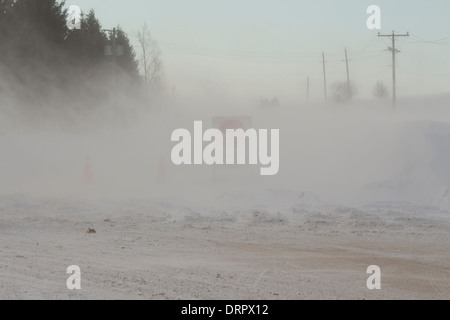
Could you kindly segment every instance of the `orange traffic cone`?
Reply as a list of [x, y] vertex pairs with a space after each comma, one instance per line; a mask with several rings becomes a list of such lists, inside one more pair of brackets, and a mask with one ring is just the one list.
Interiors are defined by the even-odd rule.
[[84, 171], [84, 176], [83, 180], [84, 184], [89, 185], [87, 184], [92, 184], [93, 180], [92, 168], [91, 163], [91, 161], [89, 155], [86, 159], [86, 161]]

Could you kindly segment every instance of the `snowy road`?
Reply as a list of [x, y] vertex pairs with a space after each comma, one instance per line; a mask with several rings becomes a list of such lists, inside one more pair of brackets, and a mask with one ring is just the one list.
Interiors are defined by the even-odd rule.
[[[450, 299], [450, 219], [444, 217], [419, 217], [396, 210], [340, 208], [297, 208], [283, 212], [257, 210], [226, 212], [212, 215], [206, 211], [189, 209], [181, 206], [175, 211], [173, 206], [162, 203], [156, 205], [146, 201], [104, 202], [28, 198], [16, 197], [2, 197], [0, 204], [0, 299], [343, 299]], [[66, 267], [76, 264], [81, 268], [82, 290], [71, 291], [66, 288]], [[380, 266], [382, 274], [382, 290], [371, 291], [366, 288], [367, 267], [374, 264]], [[95, 229], [97, 233], [87, 233], [89, 228]]]

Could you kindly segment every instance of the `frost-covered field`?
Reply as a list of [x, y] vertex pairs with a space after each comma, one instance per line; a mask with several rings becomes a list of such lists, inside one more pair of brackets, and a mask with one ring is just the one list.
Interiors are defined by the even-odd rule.
[[[280, 129], [280, 173], [275, 177], [242, 176], [242, 171], [217, 171], [223, 179], [215, 179], [211, 167], [175, 167], [170, 162], [170, 131], [180, 127], [190, 128], [194, 120], [210, 120], [215, 111], [183, 114], [160, 115], [142, 119], [140, 125], [125, 129], [46, 131], [4, 130], [0, 135], [0, 299], [259, 299], [450, 299], [450, 126], [439, 109], [424, 115], [423, 109], [415, 108], [408, 113], [352, 108], [341, 110], [330, 108], [324, 110], [266, 111], [251, 112], [254, 127]], [[66, 268], [77, 264], [81, 269], [81, 291], [68, 291]], [[381, 269], [381, 290], [368, 291], [366, 268], [377, 264]]]
[[[427, 208], [373, 207], [360, 208], [319, 206], [313, 207], [298, 206], [278, 211], [261, 208], [249, 210], [213, 210], [180, 203], [137, 200], [119, 201], [97, 201], [66, 199], [39, 199], [19, 196], [1, 198], [0, 299], [141, 299], [412, 299], [450, 299], [450, 225], [448, 217], [437, 217]], [[382, 290], [370, 292], [366, 287], [366, 268], [374, 264], [380, 266], [382, 273]], [[69, 291], [66, 286], [66, 268], [73, 263], [81, 267], [82, 289], [78, 291]], [[96, 233], [87, 233], [88, 229], [95, 229]]]

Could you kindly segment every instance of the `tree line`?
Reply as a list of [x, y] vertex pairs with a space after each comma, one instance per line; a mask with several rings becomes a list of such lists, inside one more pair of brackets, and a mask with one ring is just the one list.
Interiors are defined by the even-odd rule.
[[[140, 76], [138, 59], [127, 34], [120, 26], [115, 26], [115, 32], [103, 28], [93, 9], [81, 15], [81, 29], [69, 29], [67, 25], [68, 14], [64, 1], [48, 0], [0, 0], [0, 103], [7, 103], [13, 101], [15, 105], [20, 105], [27, 108], [35, 108], [46, 105], [54, 109], [69, 108], [88, 109], [103, 104], [115, 104], [144, 97], [144, 88], [149, 80], [150, 63], [160, 63], [160, 59], [155, 61], [147, 54], [145, 61], [145, 77]], [[120, 51], [117, 55], [111, 53], [111, 44], [116, 44]], [[141, 44], [148, 40], [149, 32], [145, 29], [146, 34], [141, 34]]]

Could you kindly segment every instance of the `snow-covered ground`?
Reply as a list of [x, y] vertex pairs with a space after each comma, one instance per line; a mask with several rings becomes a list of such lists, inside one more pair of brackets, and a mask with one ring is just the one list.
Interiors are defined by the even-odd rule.
[[[112, 299], [116, 298], [173, 299], [392, 299], [450, 299], [450, 120], [449, 113], [437, 107], [430, 111], [415, 107], [406, 111], [393, 112], [389, 109], [328, 106], [319, 110], [303, 109], [249, 111], [255, 128], [280, 128], [280, 173], [275, 177], [243, 176], [242, 171], [224, 170], [215, 172], [209, 167], [175, 167], [170, 162], [170, 131], [182, 127], [191, 128], [194, 120], [209, 121], [216, 111], [162, 114], [142, 119], [139, 125], [123, 129], [43, 131], [6, 130], [0, 134], [0, 299]], [[81, 267], [82, 290], [78, 291], [67, 290], [67, 269], [71, 264]], [[377, 264], [381, 269], [382, 290], [368, 291], [366, 268]]]
[[[263, 208], [224, 210], [196, 207], [171, 201], [128, 200], [124, 201], [102, 201], [30, 198], [18, 196], [0, 198], [1, 231], [0, 254], [0, 299], [7, 299], [291, 299], [448, 299], [450, 295], [450, 220], [428, 215], [427, 208], [387, 207], [371, 207], [363, 208], [319, 206], [315, 208], [298, 206], [277, 211]], [[66, 288], [66, 267], [77, 264], [81, 269], [82, 290], [71, 291]], [[370, 292], [366, 287], [367, 267], [375, 264], [381, 268], [382, 290]], [[96, 233], [87, 233], [88, 229], [95, 229]]]

